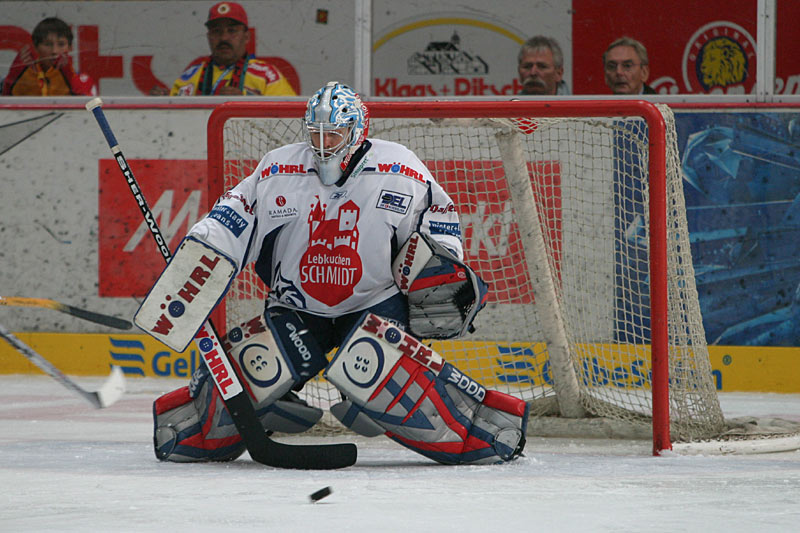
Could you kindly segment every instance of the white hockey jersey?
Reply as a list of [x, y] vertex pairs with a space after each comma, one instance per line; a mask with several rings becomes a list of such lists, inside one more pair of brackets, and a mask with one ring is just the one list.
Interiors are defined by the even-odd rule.
[[332, 317], [365, 309], [398, 293], [391, 271], [392, 256], [415, 230], [430, 235], [462, 260], [463, 254], [459, 221], [452, 201], [415, 154], [399, 143], [370, 139], [372, 145], [358, 165], [364, 169], [348, 178], [342, 187], [323, 185], [317, 176], [312, 152], [306, 143], [291, 144], [267, 153], [250, 176], [222, 196], [207, 217], [196, 224], [189, 233], [232, 257], [240, 270], [250, 262], [255, 262], [255, 270], [270, 288], [269, 304], [305, 311], [319, 316]]

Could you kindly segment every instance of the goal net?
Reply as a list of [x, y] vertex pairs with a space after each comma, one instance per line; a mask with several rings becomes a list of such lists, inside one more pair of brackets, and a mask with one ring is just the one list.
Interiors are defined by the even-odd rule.
[[[707, 351], [692, 265], [674, 120], [669, 107], [634, 101], [566, 101], [562, 102], [370, 102], [370, 137], [400, 142], [416, 153], [451, 197], [460, 216], [466, 261], [490, 285], [489, 303], [476, 319], [475, 332], [458, 340], [427, 342], [443, 357], [483, 385], [524, 398], [531, 406], [530, 435], [654, 436], [654, 452], [669, 448], [671, 442], [714, 438], [726, 430]], [[299, 102], [228, 103], [215, 110], [209, 123], [209, 201], [248, 175], [267, 151], [302, 139], [300, 118], [306, 105]], [[236, 279], [225, 301], [226, 326], [233, 327], [262, 313], [267, 290], [249, 267]], [[308, 402], [325, 409], [340, 400], [337, 390], [317, 376], [301, 391]], [[319, 426], [329, 432], [343, 429], [328, 412]]]

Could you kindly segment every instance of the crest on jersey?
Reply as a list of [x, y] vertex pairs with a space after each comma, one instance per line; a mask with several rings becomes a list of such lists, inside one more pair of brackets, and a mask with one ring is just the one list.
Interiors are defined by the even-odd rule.
[[351, 199], [340, 206], [334, 218], [326, 219], [326, 204], [322, 204], [317, 195], [317, 201], [312, 207], [308, 220], [309, 228], [309, 246], [300, 261], [300, 282], [303, 289], [309, 296], [330, 306], [335, 306], [351, 296], [355, 286], [361, 279], [363, 271], [361, 259], [358, 252], [358, 245], [360, 234], [357, 225], [361, 209]]

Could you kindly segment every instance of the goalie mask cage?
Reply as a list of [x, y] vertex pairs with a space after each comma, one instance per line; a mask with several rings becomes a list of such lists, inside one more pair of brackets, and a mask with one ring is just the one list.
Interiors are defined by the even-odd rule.
[[[448, 361], [484, 385], [522, 398], [531, 405], [529, 435], [652, 437], [654, 454], [672, 447], [671, 441], [693, 441], [715, 438], [727, 429], [719, 404], [705, 339], [691, 258], [674, 119], [669, 107], [633, 100], [571, 101], [539, 102], [367, 102], [370, 113], [370, 137], [399, 142], [414, 151], [453, 200], [460, 215], [466, 262], [490, 285], [489, 303], [475, 321], [475, 332], [458, 340], [429, 342]], [[208, 124], [209, 204], [251, 172], [263, 156], [274, 148], [302, 140], [301, 121], [306, 103], [294, 102], [229, 102], [214, 110]], [[249, 266], [235, 280], [218, 317], [230, 328], [261, 314], [267, 291]], [[319, 376], [300, 392], [310, 404], [326, 409], [339, 401], [339, 393]], [[342, 426], [327, 412], [320, 426], [331, 432]]]

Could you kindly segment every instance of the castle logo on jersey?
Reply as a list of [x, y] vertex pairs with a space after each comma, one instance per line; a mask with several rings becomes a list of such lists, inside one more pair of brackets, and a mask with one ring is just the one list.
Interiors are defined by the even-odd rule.
[[753, 92], [756, 76], [756, 56], [755, 39], [742, 27], [729, 21], [716, 21], [705, 25], [696, 31], [687, 43], [682, 61], [684, 82], [688, 92], [735, 94], [743, 94]]
[[335, 306], [350, 297], [353, 293], [354, 287], [362, 277], [362, 262], [358, 252], [359, 231], [357, 225], [361, 209], [351, 200], [340, 206], [335, 218], [326, 219], [326, 207], [317, 196], [317, 202], [313, 205], [308, 219], [309, 229], [309, 247], [300, 260], [300, 282], [303, 289], [309, 296], [330, 306]]

